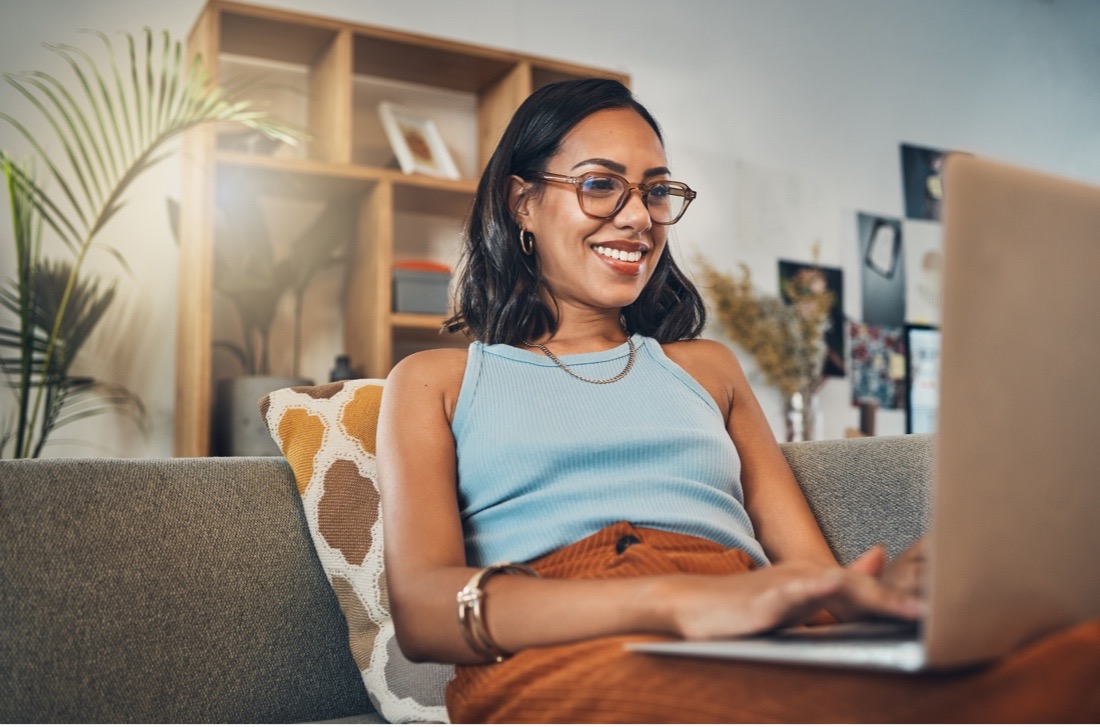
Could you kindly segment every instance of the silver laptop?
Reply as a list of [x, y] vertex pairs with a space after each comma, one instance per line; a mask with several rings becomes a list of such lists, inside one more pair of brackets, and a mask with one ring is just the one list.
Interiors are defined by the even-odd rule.
[[928, 613], [922, 623], [908, 634], [887, 633], [894, 625], [878, 624], [869, 635], [843, 624], [831, 635], [804, 628], [737, 640], [632, 644], [631, 649], [657, 653], [911, 671], [946, 670], [987, 662], [1047, 633], [1100, 615], [1100, 581], [1095, 560], [1100, 553], [1100, 273], [1100, 189], [971, 156], [952, 155], [944, 170], [944, 275], [940, 402], [927, 567]]

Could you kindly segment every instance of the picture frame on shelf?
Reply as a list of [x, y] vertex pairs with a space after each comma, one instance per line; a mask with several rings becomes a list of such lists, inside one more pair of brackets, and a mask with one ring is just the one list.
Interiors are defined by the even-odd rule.
[[387, 101], [379, 104], [378, 111], [387, 137], [403, 173], [410, 174], [418, 173], [441, 178], [456, 179], [460, 177], [457, 167], [441, 136], [433, 119], [408, 108]]

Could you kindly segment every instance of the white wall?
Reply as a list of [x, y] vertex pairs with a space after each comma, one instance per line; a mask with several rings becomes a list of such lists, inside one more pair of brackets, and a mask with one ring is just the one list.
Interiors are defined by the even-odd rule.
[[[637, 94], [663, 123], [673, 172], [699, 190], [700, 197], [676, 232], [681, 257], [702, 253], [724, 269], [746, 260], [762, 287], [774, 286], [776, 258], [808, 259], [815, 239], [822, 242], [822, 263], [844, 267], [848, 315], [860, 317], [854, 235], [857, 210], [902, 218], [898, 142], [973, 152], [1100, 183], [1100, 3], [1089, 0], [668, 0], [556, 0], [550, 3], [513, 0], [269, 0], [271, 5], [628, 71]], [[120, 304], [84, 364], [89, 373], [127, 385], [142, 396], [151, 413], [153, 432], [143, 441], [127, 423], [103, 416], [58, 437], [93, 441], [49, 448], [50, 455], [167, 456], [171, 454], [175, 315], [175, 256], [164, 210], [164, 197], [178, 195], [179, 165], [173, 160], [159, 168], [131, 198], [131, 207], [109, 234], [135, 270], [134, 278], [119, 274]], [[81, 28], [139, 31], [145, 25], [184, 37], [203, 4], [197, 0], [153, 4], [131, 0], [0, 0], [0, 71], [63, 69], [42, 41], [88, 44], [76, 31]], [[846, 380], [835, 379], [824, 389], [825, 436], [835, 437], [858, 422]], [[770, 201], [776, 205], [775, 239], [763, 244], [751, 234], [760, 231], [737, 200], [761, 201], [765, 183], [790, 193]], [[12, 274], [7, 205], [0, 212], [0, 275]], [[26, 120], [33, 117], [9, 86], [0, 88], [0, 108]], [[761, 387], [760, 396], [777, 432], [781, 432], [779, 397]], [[904, 430], [901, 412], [879, 412], [879, 434]], [[103, 254], [91, 264], [116, 276], [119, 268]], [[0, 133], [3, 146], [26, 151], [6, 127]]]

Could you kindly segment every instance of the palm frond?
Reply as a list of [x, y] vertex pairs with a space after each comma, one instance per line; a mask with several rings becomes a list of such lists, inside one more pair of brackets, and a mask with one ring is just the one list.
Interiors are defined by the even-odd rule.
[[166, 141], [193, 126], [211, 121], [234, 121], [292, 143], [302, 136], [291, 127], [274, 122], [245, 102], [228, 96], [223, 88], [211, 85], [198, 62], [191, 67], [189, 82], [181, 82], [182, 47], [165, 34], [158, 54], [152, 30], [145, 29], [142, 43], [131, 33], [124, 34], [130, 74], [120, 73], [115, 43], [101, 33], [96, 34], [102, 41], [112, 70], [109, 81], [94, 57], [74, 46], [56, 45], [48, 47], [63, 58], [75, 76], [90, 110], [84, 112], [59, 80], [46, 73], [7, 75], [7, 81], [30, 101], [60, 143], [64, 166], [54, 160], [26, 127], [6, 113], [0, 115], [31, 143], [66, 200], [66, 228], [73, 229], [84, 248], [117, 210], [120, 189], [128, 186], [138, 175], [161, 158], [157, 152]]
[[[4, 110], [0, 118], [29, 143], [48, 182], [41, 185], [0, 151], [11, 202], [20, 273], [14, 281], [6, 281], [0, 304], [19, 315], [20, 329], [0, 329], [0, 348], [20, 350], [18, 356], [0, 356], [0, 365], [17, 390], [21, 408], [15, 436], [0, 435], [0, 442], [16, 441], [16, 456], [37, 455], [54, 427], [110, 409], [125, 410], [130, 399], [116, 390], [98, 388], [100, 404], [63, 413], [67, 402], [84, 401], [83, 390], [67, 374], [79, 352], [111, 304], [116, 289], [82, 278], [83, 261], [107, 224], [124, 205], [125, 193], [141, 174], [164, 158], [164, 144], [184, 131], [208, 122], [235, 122], [291, 144], [304, 136], [299, 130], [273, 120], [210, 79], [199, 58], [186, 63], [181, 44], [162, 32], [159, 45], [153, 31], [146, 27], [140, 37], [125, 32], [122, 53], [104, 33], [91, 31], [102, 43], [106, 64], [76, 46], [57, 44], [46, 47], [64, 60], [76, 83], [73, 88], [48, 73], [5, 74], [5, 80], [30, 104], [43, 122], [29, 127]], [[56, 235], [74, 255], [71, 264], [39, 262], [37, 237], [44, 228]], [[42, 128], [56, 137], [56, 146], [40, 140]], [[105, 244], [106, 250], [128, 269], [117, 249]], [[52, 156], [45, 150], [56, 147], [61, 150]]]

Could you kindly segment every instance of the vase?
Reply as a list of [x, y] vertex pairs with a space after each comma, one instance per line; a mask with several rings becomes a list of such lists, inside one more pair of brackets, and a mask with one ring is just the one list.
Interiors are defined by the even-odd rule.
[[258, 406], [259, 399], [270, 392], [287, 387], [313, 385], [311, 380], [299, 378], [263, 376], [245, 376], [218, 381], [213, 428], [214, 453], [220, 456], [279, 456], [281, 451], [268, 431]]
[[812, 441], [817, 438], [818, 428], [822, 416], [819, 395], [815, 392], [806, 392], [798, 391], [787, 397], [785, 403], [786, 442]]

